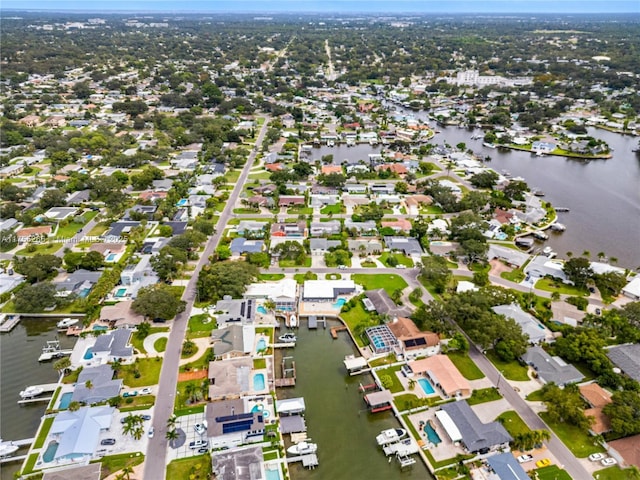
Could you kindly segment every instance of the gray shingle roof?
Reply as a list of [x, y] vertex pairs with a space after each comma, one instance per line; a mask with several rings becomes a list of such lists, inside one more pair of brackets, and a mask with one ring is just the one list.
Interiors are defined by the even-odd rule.
[[542, 347], [536, 346], [528, 349], [522, 357], [524, 362], [534, 367], [540, 377], [547, 383], [554, 383], [561, 386], [571, 383], [575, 383], [585, 378], [574, 366], [567, 364], [559, 357], [551, 357]]
[[500, 480], [529, 480], [529, 477], [520, 464], [519, 464], [511, 453], [503, 453], [494, 455], [488, 458], [487, 462], [492, 469], [498, 476]]
[[636, 381], [640, 381], [640, 344], [634, 344], [632, 345], [623, 345], [614, 347], [608, 350], [607, 355], [611, 361], [623, 371], [623, 372]]
[[92, 348], [92, 352], [109, 352], [109, 355], [116, 357], [127, 357], [133, 355], [133, 348], [127, 345], [131, 336], [131, 330], [127, 329], [118, 329], [102, 335], [98, 337], [95, 344]]
[[[90, 367], [83, 369], [79, 375], [77, 383], [73, 393], [72, 400], [89, 404], [101, 402], [119, 395], [123, 380], [113, 380], [113, 370], [111, 365], [104, 364], [94, 367]], [[91, 381], [92, 387], [88, 389], [85, 383]]]
[[445, 404], [440, 408], [448, 413], [460, 432], [464, 443], [468, 450], [472, 452], [477, 452], [483, 449], [489, 449], [510, 442], [512, 438], [501, 424], [495, 421], [485, 424], [483, 424], [465, 400]]

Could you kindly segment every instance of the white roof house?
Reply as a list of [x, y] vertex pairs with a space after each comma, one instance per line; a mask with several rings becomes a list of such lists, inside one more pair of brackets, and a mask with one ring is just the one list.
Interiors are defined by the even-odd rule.
[[71, 460], [93, 455], [98, 444], [100, 432], [109, 429], [115, 409], [114, 407], [101, 406], [99, 407], [84, 407], [74, 412], [68, 410], [60, 412], [55, 418], [50, 430], [50, 434], [56, 437], [59, 444], [54, 456], [54, 460]]
[[296, 298], [297, 286], [297, 282], [293, 279], [289, 279], [285, 278], [277, 282], [259, 283], [255, 283], [248, 285], [244, 295], [247, 298], [267, 298], [276, 301], [284, 298], [292, 300]]
[[437, 418], [449, 437], [453, 443], [458, 442], [462, 440], [462, 435], [455, 423], [451, 418], [447, 412], [443, 410], [439, 410], [435, 412], [436, 419]]
[[622, 290], [622, 293], [626, 296], [635, 300], [640, 300], [640, 277], [636, 277], [628, 283]]
[[356, 290], [355, 282], [351, 280], [308, 280], [304, 282], [303, 289], [303, 300], [308, 300], [313, 299], [320, 300], [333, 300], [339, 295], [345, 293], [352, 293]]

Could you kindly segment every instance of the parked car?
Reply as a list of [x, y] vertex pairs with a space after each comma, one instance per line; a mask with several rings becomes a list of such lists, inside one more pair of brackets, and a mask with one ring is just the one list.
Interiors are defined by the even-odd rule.
[[545, 467], [550, 465], [551, 464], [551, 460], [547, 458], [546, 458], [544, 459], [543, 459], [536, 461], [536, 467], [540, 468], [541, 467]]
[[152, 394], [152, 389], [149, 387], [144, 387], [146, 388], [142, 388], [139, 393], [141, 394], [139, 395], [148, 395]]
[[611, 466], [616, 464], [617, 463], [616, 459], [612, 457], [608, 457], [601, 460], [601, 464], [604, 466]]
[[588, 457], [589, 460], [594, 462], [603, 460], [605, 457], [606, 456], [602, 453], [593, 453], [594, 454], [590, 454]]
[[517, 461], [520, 463], [525, 463], [529, 461], [533, 460], [533, 456], [528, 454], [524, 454], [517, 457]]
[[348, 267], [345, 265], [338, 265], [338, 267], [336, 268], [341, 269], [345, 269]]
[[199, 449], [198, 449], [197, 453], [201, 454], [205, 454], [209, 451], [207, 447], [203, 447]]
[[101, 440], [100, 444], [103, 445], [115, 445], [116, 441], [116, 439], [112, 438], [108, 438]]
[[190, 449], [195, 450], [205, 447], [208, 447], [208, 441], [204, 440], [198, 440], [190, 442], [189, 447]]
[[202, 423], [197, 423], [194, 427], [195, 432], [200, 435], [204, 434], [206, 431], [206, 426]]
[[146, 415], [141, 415], [139, 416], [143, 419], [142, 420], [146, 421], [151, 420], [151, 415], [145, 414]]
[[406, 265], [400, 264], [398, 266], [397, 264], [395, 268], [398, 269], [405, 269], [407, 268]]
[[125, 398], [130, 397], [134, 397], [138, 395], [138, 391], [136, 390], [133, 391], [125, 392], [121, 395]]
[[148, 436], [149, 438], [153, 438], [154, 434], [154, 427], [151, 427], [148, 432]]

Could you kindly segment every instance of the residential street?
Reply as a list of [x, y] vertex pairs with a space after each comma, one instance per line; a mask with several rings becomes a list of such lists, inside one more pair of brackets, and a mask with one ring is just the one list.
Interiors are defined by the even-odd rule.
[[218, 221], [215, 232], [209, 240], [202, 254], [182, 297], [187, 303], [185, 311], [177, 316], [174, 320], [164, 357], [157, 394], [153, 424], [155, 431], [154, 437], [150, 439], [145, 462], [144, 479], [164, 480], [166, 473], [166, 462], [168, 442], [165, 437], [167, 419], [173, 415], [179, 369], [180, 353], [189, 319], [196, 297], [196, 286], [199, 272], [209, 261], [209, 257], [216, 249], [224, 231], [225, 226], [231, 217], [233, 209], [255, 159], [256, 153], [261, 145], [267, 130], [269, 118], [267, 118], [261, 129], [255, 144], [230, 196], [226, 206]]

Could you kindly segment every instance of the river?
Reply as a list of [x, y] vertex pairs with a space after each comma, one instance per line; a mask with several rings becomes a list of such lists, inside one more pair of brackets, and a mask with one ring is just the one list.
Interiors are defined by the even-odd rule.
[[[559, 221], [568, 228], [563, 234], [550, 232], [550, 238], [547, 242], [561, 257], [566, 258], [569, 251], [578, 256], [587, 250], [595, 261], [597, 253], [603, 252], [608, 257], [617, 259], [618, 265], [634, 270], [640, 265], [640, 157], [631, 151], [638, 147], [638, 138], [593, 128], [588, 129], [589, 135], [606, 141], [613, 150], [611, 159], [586, 161], [553, 156], [538, 157], [522, 151], [493, 149], [484, 147], [482, 139], [470, 140], [474, 134], [483, 134], [482, 130], [474, 130], [436, 126], [438, 132], [431, 143], [455, 145], [463, 143], [481, 157], [491, 156], [492, 161], [487, 165], [499, 172], [506, 171], [512, 175], [522, 177], [530, 186], [541, 190], [546, 194], [544, 198], [555, 206], [570, 208], [570, 213], [559, 213]], [[325, 146], [313, 150], [313, 158], [332, 153], [336, 163], [346, 158], [367, 160], [368, 153], [380, 153], [380, 149], [363, 143], [354, 147], [338, 146], [331, 148]], [[425, 112], [415, 113], [401, 110], [406, 115], [426, 120]]]
[[[0, 409], [1, 413], [0, 432], [2, 440], [18, 440], [34, 437], [48, 402], [29, 404], [22, 406], [18, 405], [19, 392], [27, 386], [32, 385], [57, 382], [58, 374], [52, 367], [52, 362], [38, 362], [38, 358], [47, 340], [59, 339], [63, 349], [72, 347], [76, 340], [62, 335], [58, 335], [54, 324], [61, 319], [23, 319], [11, 332], [0, 335], [0, 366], [1, 384]], [[21, 462], [0, 465], [0, 479], [5, 480], [13, 479], [13, 473], [19, 470]], [[26, 448], [18, 453], [26, 453]]]
[[[283, 353], [294, 357], [297, 372], [297, 379], [295, 388], [278, 389], [278, 398], [305, 397], [307, 434], [318, 447], [319, 468], [312, 470], [305, 470], [300, 463], [290, 464], [291, 476], [294, 480], [326, 479], [337, 480], [365, 479], [370, 480], [407, 479], [428, 479], [432, 477], [421, 460], [416, 456], [417, 463], [402, 472], [395, 459], [390, 462], [376, 443], [375, 436], [385, 429], [399, 427], [399, 423], [390, 412], [371, 414], [367, 412], [363, 397], [358, 388], [360, 383], [364, 384], [373, 383], [370, 374], [351, 377], [347, 375], [343, 362], [345, 356], [356, 352], [354, 344], [345, 332], [341, 332], [337, 341], [331, 338], [328, 329], [308, 330], [305, 322], [297, 333], [298, 339], [295, 349]], [[279, 365], [282, 350], [277, 350], [276, 365]]]

